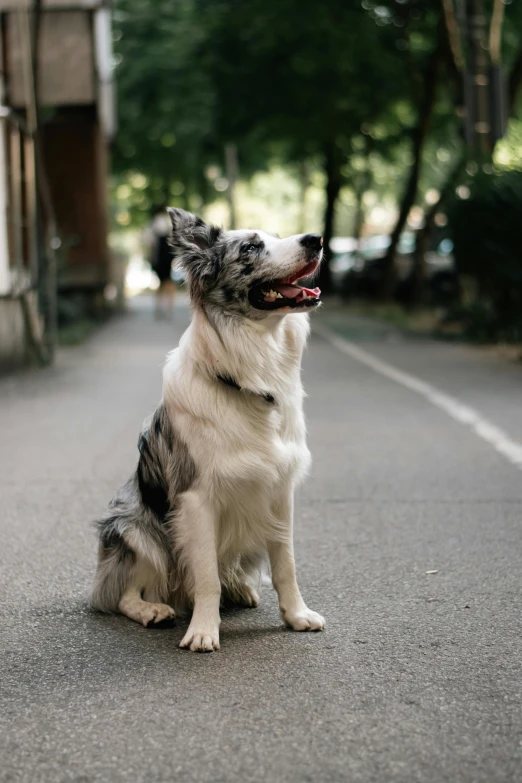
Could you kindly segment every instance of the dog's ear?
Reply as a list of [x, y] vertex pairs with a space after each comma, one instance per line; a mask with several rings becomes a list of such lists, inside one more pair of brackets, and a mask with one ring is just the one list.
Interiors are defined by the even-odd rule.
[[182, 257], [196, 253], [204, 253], [210, 250], [219, 238], [222, 233], [222, 229], [205, 223], [201, 218], [180, 208], [167, 208], [172, 224], [172, 229], [171, 244], [174, 251], [175, 255]]
[[178, 265], [187, 273], [190, 294], [193, 302], [203, 299], [207, 288], [216, 277], [219, 266], [219, 254], [214, 247], [222, 233], [222, 229], [208, 224], [196, 215], [178, 208], [167, 208], [172, 224], [172, 233], [170, 242]]

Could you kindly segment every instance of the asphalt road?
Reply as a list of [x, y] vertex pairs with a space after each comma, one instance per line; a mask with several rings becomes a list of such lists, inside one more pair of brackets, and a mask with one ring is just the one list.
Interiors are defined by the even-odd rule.
[[[302, 590], [310, 606], [325, 615], [328, 628], [321, 634], [295, 634], [281, 628], [274, 592], [264, 587], [259, 609], [227, 612], [223, 615], [221, 651], [200, 656], [177, 649], [185, 628], [150, 631], [122, 618], [91, 614], [85, 604], [95, 564], [95, 537], [89, 525], [135, 465], [138, 428], [160, 397], [160, 369], [165, 352], [175, 344], [189, 314], [179, 309], [173, 324], [154, 321], [146, 301], [137, 301], [129, 314], [105, 326], [83, 346], [61, 351], [55, 368], [15, 375], [0, 382], [0, 778], [1, 782], [122, 781], [238, 782], [459, 783], [503, 783], [522, 780], [521, 635], [522, 471], [477, 434], [416, 393], [348, 355], [316, 333], [305, 359], [306, 403], [314, 468], [297, 500], [296, 553]], [[512, 439], [522, 442], [522, 368], [475, 349], [405, 339], [390, 329], [325, 311], [320, 320], [373, 356], [473, 406]]]

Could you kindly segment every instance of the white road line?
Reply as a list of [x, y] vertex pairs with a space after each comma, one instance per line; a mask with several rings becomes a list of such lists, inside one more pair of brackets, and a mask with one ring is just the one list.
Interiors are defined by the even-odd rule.
[[404, 372], [381, 360], [347, 340], [337, 335], [323, 325], [314, 324], [314, 331], [343, 353], [402, 386], [420, 395], [433, 405], [443, 411], [453, 419], [466, 426], [479, 437], [490, 445], [513, 465], [522, 471], [522, 443], [512, 439], [505, 432], [468, 405], [414, 376]]

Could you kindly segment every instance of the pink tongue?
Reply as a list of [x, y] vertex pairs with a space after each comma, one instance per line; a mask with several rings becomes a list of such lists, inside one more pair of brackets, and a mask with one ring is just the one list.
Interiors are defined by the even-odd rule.
[[303, 287], [291, 285], [283, 284], [277, 284], [274, 288], [277, 292], [281, 293], [285, 298], [293, 299], [297, 297], [304, 292], [309, 296], [314, 297], [318, 297], [321, 293], [319, 288], [309, 289]]
[[297, 297], [303, 289], [297, 286], [283, 284], [279, 284], [274, 286], [275, 290], [280, 293], [286, 298], [292, 299]]

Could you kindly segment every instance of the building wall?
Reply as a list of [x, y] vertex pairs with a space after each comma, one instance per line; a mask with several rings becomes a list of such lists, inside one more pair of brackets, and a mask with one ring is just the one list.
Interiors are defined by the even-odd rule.
[[18, 300], [0, 300], [0, 370], [21, 364], [25, 359], [26, 352], [25, 339], [25, 332], [22, 310]]
[[[39, 52], [39, 98], [42, 106], [93, 104], [96, 99], [95, 75], [91, 15], [82, 10], [69, 10], [65, 11], [50, 11], [42, 15]], [[18, 109], [27, 105], [29, 77], [27, 58], [27, 26], [17, 13], [7, 14], [7, 69], [9, 76], [7, 97], [10, 105]]]
[[[104, 5], [105, 0], [42, 0], [42, 8], [45, 10], [58, 9], [83, 9], [87, 10], [92, 9], [96, 9]], [[25, 10], [28, 6], [27, 0], [0, 0], [0, 11], [6, 11]]]
[[8, 220], [9, 185], [7, 177], [7, 130], [6, 123], [0, 120], [0, 296], [8, 294], [11, 287], [11, 281], [9, 255], [8, 233], [9, 231]]
[[59, 231], [63, 244], [61, 256], [67, 259], [67, 267], [60, 273], [60, 287], [102, 288], [107, 282], [109, 259], [107, 240], [107, 154], [104, 136], [93, 109], [78, 109], [59, 113], [53, 122], [45, 126], [43, 148], [46, 167]]
[[[45, 109], [40, 127], [42, 156], [51, 195], [52, 209], [41, 209], [41, 215], [54, 213], [62, 246], [58, 252], [59, 286], [64, 294], [71, 289], [77, 298], [97, 304], [111, 272], [107, 235], [107, 144], [114, 130], [110, 17], [110, 8], [101, 0], [43, 0], [39, 47], [39, 99]], [[21, 157], [7, 141], [0, 153], [0, 367], [28, 359], [28, 346], [43, 334], [35, 288], [41, 280], [40, 254], [36, 253], [36, 223], [31, 217], [35, 194], [26, 181], [30, 172], [23, 145]], [[27, 131], [29, 145], [35, 115], [34, 96], [31, 86], [31, 46], [27, 0], [0, 0], [2, 35], [0, 39], [0, 102], [15, 110], [7, 118]], [[13, 209], [13, 189], [20, 180], [26, 186], [17, 209]], [[28, 314], [32, 327], [26, 334], [24, 312]], [[37, 243], [41, 247], [45, 236], [40, 230]], [[14, 234], [15, 223], [20, 229]]]
[[[0, 298], [0, 372], [26, 364], [31, 358], [30, 342], [28, 338], [27, 326], [25, 322], [23, 304], [21, 298]], [[40, 337], [42, 324], [38, 311], [37, 296], [36, 291], [31, 291], [24, 294], [24, 299], [27, 316], [32, 324], [32, 333]]]

